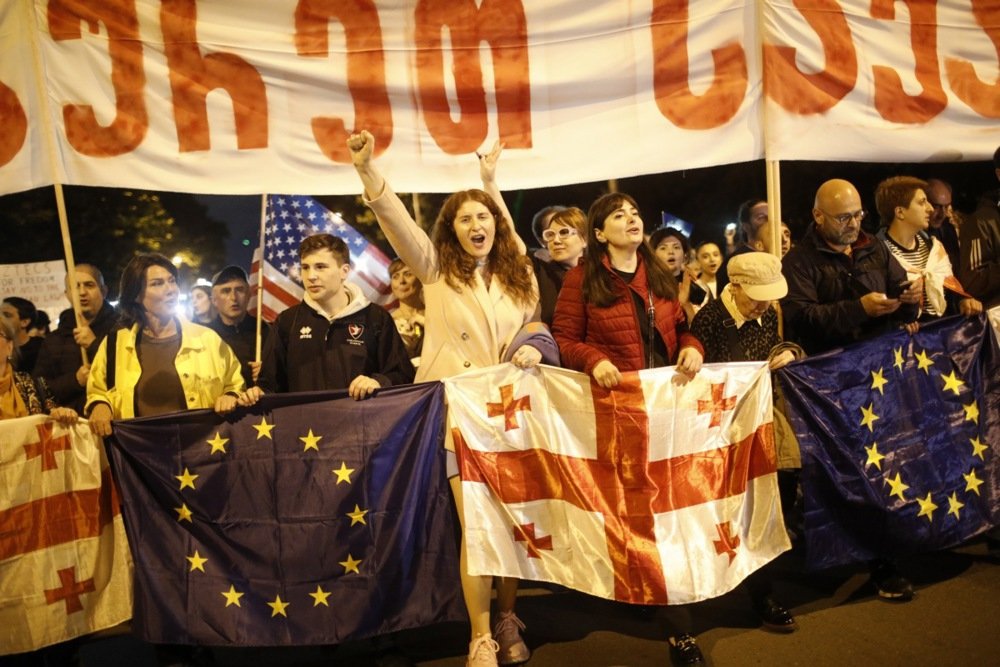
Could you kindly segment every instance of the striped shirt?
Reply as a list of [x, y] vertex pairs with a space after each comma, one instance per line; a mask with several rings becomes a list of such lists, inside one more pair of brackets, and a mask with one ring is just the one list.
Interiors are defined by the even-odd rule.
[[[923, 235], [919, 234], [915, 236], [916, 245], [910, 249], [905, 248], [897, 242], [887, 233], [885, 237], [887, 246], [891, 253], [906, 265], [917, 267], [922, 271], [926, 268], [930, 254], [931, 245]], [[935, 311], [931, 306], [927, 297], [926, 284], [920, 310], [930, 315], [939, 316], [943, 314]]]

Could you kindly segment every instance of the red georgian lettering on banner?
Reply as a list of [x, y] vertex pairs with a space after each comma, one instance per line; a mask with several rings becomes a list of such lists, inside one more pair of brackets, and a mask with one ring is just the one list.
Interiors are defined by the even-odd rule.
[[852, 90], [857, 82], [858, 68], [857, 56], [850, 29], [843, 11], [836, 0], [793, 0], [795, 6], [816, 33], [822, 45], [826, 66], [822, 71], [807, 74], [798, 69], [796, 62], [796, 49], [791, 46], [764, 44], [764, 91], [767, 96], [789, 112], [801, 115], [821, 114], [832, 108]]
[[160, 20], [164, 38], [164, 47], [167, 59], [179, 148], [181, 152], [209, 150], [211, 146], [206, 98], [209, 92], [219, 88], [224, 89], [232, 100], [236, 132], [236, 142], [239, 149], [252, 149], [268, 147], [268, 117], [267, 94], [261, 75], [254, 67], [238, 56], [228, 53], [214, 53], [203, 56], [197, 38], [197, 5], [195, 0], [161, 0]]
[[[378, 156], [390, 146], [393, 138], [393, 121], [386, 81], [386, 69], [379, 15], [373, 0], [357, 0], [349, 5], [337, 0], [301, 0], [295, 8], [295, 44], [298, 55], [305, 57], [327, 57], [329, 53], [329, 21], [334, 18], [343, 26], [347, 44], [347, 85], [354, 103], [354, 128], [369, 130], [376, 138], [374, 155]], [[315, 115], [311, 121], [312, 131], [317, 144], [326, 156], [335, 162], [350, 163], [351, 157], [346, 145], [349, 134], [342, 119]]]
[[27, 118], [22, 105], [17, 95], [12, 89], [0, 82], [0, 127], [4, 128], [0, 135], [0, 168], [15, 157], [23, 145], [27, 134]]
[[744, 99], [748, 85], [747, 59], [743, 47], [736, 42], [711, 49], [716, 73], [706, 93], [699, 95], [692, 94], [689, 78], [688, 38], [689, 18], [689, 0], [655, 0], [651, 20], [651, 35], [654, 53], [653, 61], [654, 91], [657, 105], [661, 113], [675, 125], [683, 129], [702, 130], [723, 126], [735, 116]]
[[[479, 48], [480, 40], [490, 43], [495, 70], [497, 118], [500, 139], [509, 148], [528, 148], [532, 146], [530, 76], [527, 43], [527, 23], [523, 7], [518, 0], [484, 0], [478, 8], [473, 0], [419, 0], [414, 11], [417, 73], [420, 105], [428, 130], [441, 150], [450, 154], [468, 154], [479, 148], [486, 139], [489, 125], [486, 110], [486, 99]], [[445, 26], [450, 35], [455, 87], [459, 109], [459, 120], [453, 121], [445, 83], [442, 30]]]
[[[952, 89], [958, 97], [976, 112], [986, 118], [996, 119], [1000, 118], [1000, 79], [994, 77], [992, 81], [984, 82], [977, 76], [974, 64], [966, 60], [955, 58], [947, 58], [945, 62], [945, 70]], [[993, 0], [972, 0], [972, 10], [976, 23], [983, 28], [994, 48], [994, 58], [1000, 58], [1000, 5]]]
[[[879, 114], [887, 120], [899, 123], [926, 123], [944, 110], [947, 105], [947, 98], [942, 86], [937, 48], [937, 27], [936, 4], [918, 0], [903, 0], [909, 12], [911, 33], [910, 45], [916, 60], [915, 75], [923, 90], [918, 95], [910, 95], [904, 90], [900, 76], [894, 68], [882, 65], [874, 65], [873, 70], [875, 88], [874, 103]], [[871, 7], [871, 17], [891, 21], [895, 20], [895, 0], [873, 0]]]
[[100, 2], [74, 2], [70, 0], [52, 0], [48, 3], [47, 15], [50, 32], [54, 41], [81, 40], [81, 22], [87, 22], [92, 32], [97, 32], [99, 23], [105, 26], [108, 37], [108, 51], [111, 67], [111, 81], [115, 96], [115, 118], [106, 126], [100, 125], [92, 104], [67, 104], [62, 108], [67, 140], [81, 154], [98, 157], [108, 157], [129, 153], [139, 146], [148, 131], [148, 119], [145, 98], [146, 79], [143, 61], [143, 44], [140, 37], [138, 19], [134, 0], [104, 0]]

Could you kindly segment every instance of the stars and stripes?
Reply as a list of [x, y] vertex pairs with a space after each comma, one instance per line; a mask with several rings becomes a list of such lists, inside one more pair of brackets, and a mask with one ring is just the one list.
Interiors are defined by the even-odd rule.
[[[379, 248], [370, 242], [338, 213], [331, 211], [311, 197], [299, 195], [269, 195], [267, 201], [263, 263], [264, 318], [272, 322], [281, 311], [300, 302], [303, 294], [298, 253], [299, 245], [304, 238], [318, 233], [328, 233], [343, 239], [349, 248], [352, 268], [348, 280], [356, 284], [373, 303], [388, 305], [392, 300], [388, 267], [391, 261]], [[261, 248], [254, 252], [250, 278], [251, 285], [257, 285], [260, 280]], [[256, 299], [251, 299], [251, 310], [256, 313]]]

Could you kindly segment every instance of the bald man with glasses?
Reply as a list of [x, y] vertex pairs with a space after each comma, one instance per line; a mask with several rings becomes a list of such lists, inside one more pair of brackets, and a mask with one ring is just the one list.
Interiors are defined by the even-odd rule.
[[[915, 332], [918, 307], [923, 295], [922, 279], [907, 281], [906, 272], [884, 243], [862, 230], [861, 223], [867, 217], [856, 188], [848, 181], [835, 179], [823, 183], [817, 192], [812, 213], [814, 224], [800, 242], [784, 256], [782, 270], [788, 284], [788, 293], [781, 302], [785, 320], [786, 339], [798, 343], [810, 354], [821, 353], [860, 341], [899, 327]], [[887, 558], [878, 558], [868, 563], [872, 582], [881, 598], [901, 603], [913, 598], [913, 585], [898, 570], [894, 561]]]
[[814, 223], [805, 236], [783, 259], [783, 272], [789, 285], [788, 294], [782, 301], [787, 338], [800, 344], [810, 354], [820, 353], [866, 339], [896, 328], [909, 325], [913, 331], [923, 290], [921, 279], [907, 282], [906, 272], [883, 244], [862, 229], [861, 224], [866, 215], [856, 188], [848, 181], [835, 179], [824, 183], [817, 192], [812, 213]]

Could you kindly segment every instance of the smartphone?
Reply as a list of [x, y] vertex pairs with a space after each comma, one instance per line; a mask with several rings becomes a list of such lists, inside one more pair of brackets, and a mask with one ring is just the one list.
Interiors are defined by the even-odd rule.
[[903, 280], [896, 284], [891, 284], [887, 286], [886, 295], [888, 298], [897, 299], [912, 285], [912, 281], [908, 280]]

